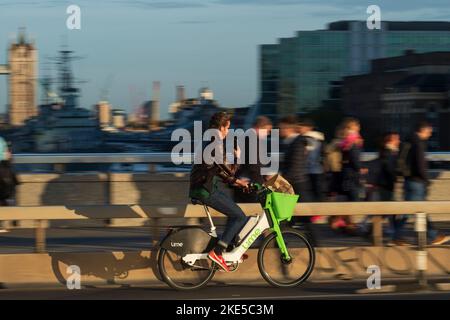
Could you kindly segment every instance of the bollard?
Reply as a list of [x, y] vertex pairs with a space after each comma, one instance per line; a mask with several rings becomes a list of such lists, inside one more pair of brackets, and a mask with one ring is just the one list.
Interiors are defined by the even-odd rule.
[[424, 289], [428, 286], [426, 277], [427, 263], [427, 253], [426, 249], [427, 243], [427, 217], [426, 213], [416, 213], [415, 229], [416, 233], [417, 231], [418, 245], [416, 255], [416, 261], [418, 273], [419, 287]]
[[35, 251], [38, 253], [45, 253], [46, 251], [46, 229], [48, 225], [47, 221], [45, 220], [37, 220], [36, 222], [35, 237]]
[[378, 215], [372, 218], [373, 232], [373, 245], [379, 247], [383, 246], [383, 217]]

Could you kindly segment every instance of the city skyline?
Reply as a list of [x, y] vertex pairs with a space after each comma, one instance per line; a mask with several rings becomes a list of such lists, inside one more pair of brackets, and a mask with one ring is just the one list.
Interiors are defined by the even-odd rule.
[[[293, 36], [297, 30], [324, 29], [329, 22], [339, 20], [365, 20], [368, 16], [366, 9], [371, 3], [381, 6], [383, 20], [450, 20], [450, 11], [443, 0], [424, 4], [418, 1], [411, 1], [406, 5], [384, 1], [373, 3], [367, 1], [319, 2], [290, 0], [272, 1], [240, 1], [226, 0], [206, 1], [122, 1], [90, 3], [86, 1], [45, 1], [38, 3], [28, 2], [0, 1], [0, 64], [7, 63], [7, 53], [8, 43], [20, 27], [26, 27], [28, 35], [35, 40], [39, 53], [39, 74], [41, 78], [44, 73], [46, 56], [56, 56], [65, 36], [70, 48], [86, 59], [73, 63], [73, 70], [76, 77], [89, 81], [81, 86], [80, 106], [89, 108], [101, 99], [101, 90], [109, 85], [109, 100], [114, 107], [119, 107], [129, 112], [142, 103], [151, 99], [152, 81], [161, 81], [161, 117], [166, 118], [168, 105], [175, 100], [175, 86], [183, 84], [186, 88], [186, 97], [195, 97], [201, 87], [208, 86], [214, 91], [216, 99], [225, 107], [244, 107], [258, 100], [258, 44], [275, 43], [280, 38]], [[66, 25], [66, 7], [74, 3], [81, 7], [81, 30], [67, 30]], [[6, 76], [0, 82], [0, 112], [6, 112], [7, 94]]]

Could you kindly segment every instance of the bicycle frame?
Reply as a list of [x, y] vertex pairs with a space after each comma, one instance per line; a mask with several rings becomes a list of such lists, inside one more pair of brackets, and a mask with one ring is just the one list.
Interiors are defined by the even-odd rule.
[[[276, 233], [276, 240], [279, 248], [285, 260], [289, 261], [291, 258], [289, 254], [281, 232], [281, 229], [278, 221], [275, 217], [271, 204], [270, 197], [266, 197], [265, 205], [263, 207], [264, 211], [259, 216], [257, 223], [244, 238], [240, 245], [230, 252], [224, 252], [223, 255], [225, 261], [232, 263], [238, 263], [242, 256], [263, 233], [264, 231], [268, 230]], [[189, 265], [194, 265], [195, 261], [203, 259], [207, 259], [207, 253], [200, 254], [188, 254], [181, 259]], [[215, 227], [212, 221], [208, 208], [205, 205], [205, 210], [208, 216], [211, 227], [211, 231], [215, 231]]]

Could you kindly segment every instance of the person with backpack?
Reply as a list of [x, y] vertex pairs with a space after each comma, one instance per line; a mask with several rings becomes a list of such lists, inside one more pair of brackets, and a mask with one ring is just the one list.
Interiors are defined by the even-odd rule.
[[[16, 185], [18, 185], [18, 181], [14, 172], [12, 168], [11, 159], [11, 154], [8, 146], [5, 140], [0, 136], [0, 206], [8, 206], [8, 200], [14, 196], [15, 192]], [[5, 229], [0, 229], [0, 233], [9, 232]]]
[[335, 136], [331, 142], [325, 146], [324, 151], [324, 170], [327, 176], [327, 196], [330, 201], [337, 201], [337, 199], [342, 193], [342, 154], [341, 150], [339, 146], [342, 140], [343, 131], [340, 126], [336, 129]]
[[[415, 129], [410, 138], [402, 147], [399, 159], [399, 167], [401, 172], [404, 177], [404, 197], [405, 201], [425, 201], [427, 196], [430, 183], [428, 175], [428, 163], [426, 158], [427, 142], [432, 135], [433, 129], [430, 123], [426, 121], [419, 121], [415, 127]], [[432, 245], [439, 245], [450, 241], [450, 237], [439, 233], [434, 227], [428, 216], [427, 217], [427, 233]], [[402, 232], [403, 226], [400, 229]]]

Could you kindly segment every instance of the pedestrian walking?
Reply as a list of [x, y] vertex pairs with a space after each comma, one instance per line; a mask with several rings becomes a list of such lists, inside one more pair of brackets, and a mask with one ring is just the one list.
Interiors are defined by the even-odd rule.
[[[281, 173], [292, 186], [295, 193], [299, 195], [299, 202], [312, 202], [312, 194], [308, 174], [307, 159], [307, 143], [306, 138], [299, 133], [299, 122], [296, 116], [291, 115], [284, 118], [280, 121], [280, 135], [283, 139], [283, 144], [282, 149], [284, 152], [284, 159], [281, 165]], [[299, 223], [303, 225], [306, 233], [312, 243], [316, 244], [316, 238], [314, 234], [311, 221], [311, 217], [305, 217], [294, 217], [292, 220], [293, 225], [295, 226]]]
[[[399, 157], [399, 167], [404, 177], [404, 197], [405, 201], [425, 201], [427, 197], [430, 184], [431, 184], [428, 174], [428, 163], [426, 158], [427, 142], [432, 135], [433, 131], [431, 124], [425, 121], [421, 121], [417, 123], [414, 131], [408, 141], [402, 146]], [[430, 218], [427, 215], [427, 235], [432, 245], [439, 245], [450, 241], [450, 237], [443, 234], [436, 230]], [[403, 224], [397, 227], [397, 233], [402, 233], [405, 224]]]
[[[236, 177], [247, 182], [254, 182], [262, 184], [266, 181], [266, 177], [261, 174], [261, 171], [263, 167], [259, 154], [259, 146], [266, 143], [267, 138], [273, 126], [271, 120], [265, 116], [258, 116], [252, 127], [256, 134], [258, 139], [256, 146], [249, 144], [253, 142], [246, 137], [244, 158], [236, 173]], [[242, 189], [234, 189], [234, 196], [237, 203], [257, 203], [258, 199], [256, 194], [242, 191]], [[256, 159], [256, 163], [251, 163], [251, 159]], [[250, 150], [257, 153], [254, 155], [250, 154]]]

